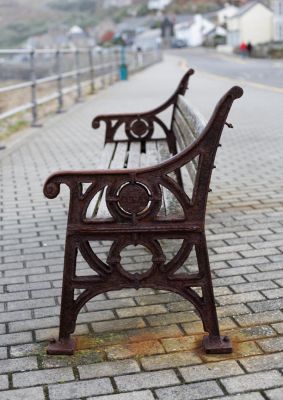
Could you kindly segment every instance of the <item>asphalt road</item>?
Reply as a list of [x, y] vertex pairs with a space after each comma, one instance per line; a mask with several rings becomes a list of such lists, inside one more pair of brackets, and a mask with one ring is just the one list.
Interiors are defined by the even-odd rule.
[[242, 58], [240, 56], [220, 54], [213, 50], [201, 48], [196, 48], [194, 49], [188, 49], [170, 50], [170, 53], [184, 57], [188, 64], [188, 66], [197, 70], [221, 76], [235, 79], [238, 81], [245, 81], [259, 85], [270, 87], [277, 89], [283, 89], [283, 60], [258, 59]]

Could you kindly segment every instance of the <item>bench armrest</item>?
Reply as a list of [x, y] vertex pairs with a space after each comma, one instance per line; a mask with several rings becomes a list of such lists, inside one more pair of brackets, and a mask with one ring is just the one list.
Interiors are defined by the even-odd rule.
[[[227, 116], [234, 100], [242, 96], [243, 90], [239, 87], [232, 87], [219, 101], [207, 125], [197, 139], [180, 153], [163, 162], [153, 166], [136, 169], [104, 170], [90, 171], [64, 171], [55, 173], [48, 178], [44, 186], [44, 193], [47, 198], [54, 198], [58, 196], [61, 184], [66, 184], [70, 190], [70, 201], [69, 220], [76, 222], [84, 222], [86, 212], [91, 200], [100, 192], [105, 190], [105, 200], [109, 211], [116, 221], [124, 222], [131, 220], [134, 224], [137, 219], [155, 219], [162, 204], [162, 186], [172, 192], [181, 205], [187, 220], [191, 218], [191, 208], [193, 207], [195, 213], [204, 217], [211, 175], [217, 148]], [[192, 199], [188, 198], [181, 185], [170, 177], [170, 173], [179, 170], [195, 158], [199, 158], [196, 177], [194, 183]], [[84, 192], [83, 184], [90, 184]]]
[[[139, 218], [141, 204], [143, 204], [142, 208], [149, 217], [156, 215], [162, 204], [162, 195], [158, 180], [154, 182], [150, 179], [152, 175], [149, 168], [135, 170], [109, 170], [87, 171], [63, 171], [52, 174], [47, 180], [44, 185], [44, 193], [46, 197], [52, 199], [58, 196], [60, 192], [60, 185], [64, 184], [68, 186], [70, 190], [70, 194], [69, 215], [68, 220], [70, 224], [87, 222], [87, 211], [91, 201], [97, 196], [105, 194], [105, 200], [108, 210], [113, 217], [115, 221], [127, 222], [133, 218]], [[84, 184], [89, 184], [84, 192]], [[150, 207], [146, 206], [150, 203]]]
[[184, 95], [188, 87], [188, 82], [190, 77], [195, 71], [191, 69], [186, 72], [186, 73], [181, 80], [177, 88], [170, 98], [157, 108], [144, 112], [101, 115], [94, 118], [92, 122], [92, 127], [95, 129], [99, 128], [101, 122], [105, 122], [106, 126], [106, 130], [105, 143], [112, 142], [117, 131], [124, 123], [125, 125], [125, 132], [129, 140], [147, 140], [152, 136], [154, 129], [154, 123], [158, 123], [165, 132], [166, 136], [168, 136], [168, 130], [163, 122], [156, 116], [172, 105], [175, 105], [179, 94]]

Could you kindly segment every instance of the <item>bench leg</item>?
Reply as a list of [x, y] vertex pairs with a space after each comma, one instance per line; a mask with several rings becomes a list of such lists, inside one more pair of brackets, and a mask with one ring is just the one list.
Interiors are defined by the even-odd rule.
[[60, 319], [59, 340], [51, 340], [47, 349], [47, 354], [54, 355], [70, 355], [74, 354], [75, 348], [75, 342], [70, 336], [75, 329], [76, 317], [74, 310], [74, 290], [71, 283], [71, 279], [75, 274], [77, 250], [75, 243], [72, 243], [72, 239], [67, 239], [66, 244], [62, 291]]
[[[158, 267], [152, 269], [154, 275], [144, 276], [142, 280], [131, 279], [131, 273], [126, 279], [118, 274], [118, 278], [123, 279], [118, 286], [119, 280], [112, 285], [105, 285], [105, 291], [125, 287], [151, 287], [159, 289], [168, 290], [178, 293], [195, 305], [202, 319], [204, 330], [209, 334], [204, 337], [203, 343], [206, 353], [232, 353], [232, 347], [228, 337], [220, 335], [212, 284], [208, 254], [205, 235], [201, 233], [195, 245], [200, 277], [197, 280], [195, 286], [202, 288], [202, 297], [189, 291], [194, 289], [194, 284], [186, 285], [184, 278], [176, 281], [170, 279], [171, 283], [168, 286], [168, 276], [160, 275]], [[79, 310], [75, 303], [74, 294], [74, 289], [72, 281], [76, 274], [77, 244], [72, 237], [67, 237], [65, 255], [62, 293], [59, 338], [58, 342], [54, 340], [48, 345], [47, 353], [51, 355], [70, 355], [74, 354], [75, 348], [75, 343], [70, 335], [74, 332], [78, 310]], [[94, 285], [90, 293], [86, 293], [85, 300], [94, 296]], [[99, 294], [101, 291], [101, 286], [99, 286]], [[156, 256], [160, 256], [158, 250]]]
[[210, 353], [219, 354], [232, 352], [232, 346], [228, 336], [221, 336], [220, 333], [216, 309], [211, 276], [209, 260], [205, 236], [203, 233], [200, 243], [196, 246], [196, 250], [200, 274], [205, 277], [203, 286], [202, 286], [204, 306], [204, 312], [202, 313], [202, 317], [204, 328], [208, 335], [204, 336], [203, 343], [206, 353]]

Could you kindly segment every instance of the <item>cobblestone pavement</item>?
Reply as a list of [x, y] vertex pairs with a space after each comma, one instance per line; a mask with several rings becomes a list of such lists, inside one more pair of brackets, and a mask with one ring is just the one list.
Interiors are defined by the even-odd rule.
[[[87, 304], [80, 314], [76, 331], [77, 345], [80, 350], [72, 357], [47, 356], [45, 352], [47, 341], [58, 334], [60, 293], [63, 259], [64, 234], [68, 195], [66, 189], [57, 200], [48, 201], [43, 197], [42, 186], [48, 174], [59, 169], [93, 168], [98, 160], [103, 141], [103, 131], [93, 131], [90, 127], [91, 118], [99, 113], [150, 108], [159, 103], [171, 93], [183, 72], [180, 62], [175, 58], [168, 58], [164, 62], [136, 75], [128, 82], [120, 82], [75, 107], [67, 113], [50, 119], [42, 128], [23, 134], [9, 143], [1, 162], [1, 221], [0, 244], [1, 248], [0, 313], [0, 400], [61, 400], [65, 399], [136, 400], [195, 400], [199, 399], [236, 400], [283, 400], [283, 268], [283, 184], [282, 173], [283, 169], [282, 94], [246, 86], [244, 97], [235, 103], [229, 120], [236, 126], [234, 130], [225, 130], [212, 184], [213, 191], [209, 198], [207, 228], [218, 313], [222, 331], [233, 339], [234, 351], [232, 355], [205, 355], [201, 347], [202, 328], [198, 317], [191, 306], [176, 295], [154, 290], [125, 290], [101, 295]], [[198, 73], [191, 81], [191, 89], [188, 96], [207, 117], [218, 98], [234, 82]], [[145, 265], [148, 255], [133, 247], [123, 255], [125, 264], [129, 270]], [[96, 248], [102, 258], [106, 256], [106, 243]], [[168, 255], [175, 249], [168, 244]]]

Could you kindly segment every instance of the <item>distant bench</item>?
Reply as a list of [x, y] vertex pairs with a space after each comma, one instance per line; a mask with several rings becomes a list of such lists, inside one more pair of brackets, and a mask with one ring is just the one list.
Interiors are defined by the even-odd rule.
[[[234, 100], [241, 97], [243, 92], [239, 86], [232, 87], [219, 101], [208, 123], [189, 105], [184, 97], [193, 70], [189, 70], [184, 76], [173, 95], [161, 106], [149, 112], [98, 116], [93, 121], [92, 125], [96, 130], [103, 121], [106, 125], [105, 144], [98, 170], [88, 171], [61, 171], [50, 176], [45, 183], [44, 192], [48, 198], [54, 198], [60, 193], [60, 184], [65, 183], [70, 188], [70, 199], [65, 254], [59, 340], [49, 344], [48, 354], [74, 354], [75, 342], [69, 336], [74, 332], [78, 313], [85, 304], [96, 295], [109, 291], [127, 288], [151, 288], [172, 291], [182, 296], [193, 304], [202, 320], [206, 335], [203, 342], [206, 353], [230, 353], [232, 349], [229, 338], [220, 336], [213, 292], [205, 234], [205, 213], [211, 175], [217, 150], [224, 125], [232, 126], [225, 121]], [[145, 247], [153, 256], [147, 271], [131, 272], [125, 270], [121, 262], [121, 252], [130, 245]], [[182, 241], [179, 249], [171, 259], [166, 258], [162, 245], [164, 240]], [[101, 241], [111, 241], [107, 260], [102, 260], [95, 254], [95, 250]], [[198, 270], [192, 273], [182, 269], [194, 247]], [[78, 256], [82, 257], [90, 268], [90, 275], [78, 275], [77, 264]], [[164, 112], [171, 113], [169, 124], [160, 116]], [[75, 289], [82, 291], [75, 297]]]

